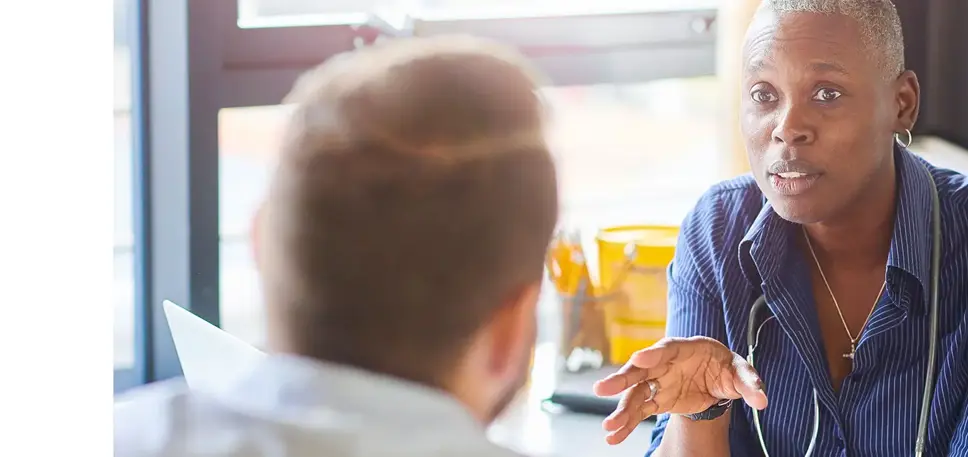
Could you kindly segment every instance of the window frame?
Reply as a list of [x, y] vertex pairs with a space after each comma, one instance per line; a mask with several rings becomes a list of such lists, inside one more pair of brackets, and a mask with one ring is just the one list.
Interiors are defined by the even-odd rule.
[[[460, 17], [443, 14], [413, 19], [411, 30], [390, 31], [378, 26], [364, 14], [341, 15], [353, 23], [340, 24], [242, 28], [237, 25], [238, 5], [237, 0], [214, 0], [221, 8], [223, 35], [221, 102], [223, 107], [260, 106], [278, 104], [300, 74], [332, 56], [370, 43], [395, 32], [420, 36], [466, 33], [493, 38], [516, 46], [546, 74], [553, 85], [581, 85], [643, 82], [662, 78], [713, 75], [715, 68], [716, 24], [717, 8], [710, 6], [685, 5], [680, 9], [658, 9], [651, 11], [511, 17]], [[319, 46], [293, 46], [292, 43], [319, 43]]]

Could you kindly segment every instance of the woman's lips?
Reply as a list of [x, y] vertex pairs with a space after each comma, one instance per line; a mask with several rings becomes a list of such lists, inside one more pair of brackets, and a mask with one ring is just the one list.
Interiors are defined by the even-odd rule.
[[778, 194], [785, 196], [797, 196], [803, 194], [813, 187], [821, 175], [817, 174], [794, 173], [789, 173], [769, 174], [769, 180], [772, 187]]

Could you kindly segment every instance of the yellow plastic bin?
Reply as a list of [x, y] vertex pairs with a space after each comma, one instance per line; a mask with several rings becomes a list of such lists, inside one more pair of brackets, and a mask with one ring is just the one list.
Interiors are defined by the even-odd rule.
[[674, 255], [679, 228], [671, 226], [621, 226], [601, 230], [597, 237], [599, 256], [601, 285], [606, 294], [605, 313], [606, 329], [610, 344], [610, 363], [623, 365], [634, 352], [653, 344], [664, 336], [666, 319], [667, 295], [666, 270]]

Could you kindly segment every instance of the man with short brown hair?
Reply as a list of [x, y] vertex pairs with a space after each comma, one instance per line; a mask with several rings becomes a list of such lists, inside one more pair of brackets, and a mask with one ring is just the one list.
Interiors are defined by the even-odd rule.
[[[513, 455], [487, 441], [483, 428], [504, 410], [526, 379], [536, 331], [536, 309], [546, 248], [557, 220], [557, 183], [552, 159], [545, 144], [543, 110], [534, 78], [517, 54], [490, 42], [464, 37], [403, 40], [341, 56], [300, 78], [288, 101], [295, 104], [273, 184], [254, 230], [256, 257], [267, 305], [269, 345], [273, 355], [236, 389], [214, 398], [197, 393], [156, 391], [152, 398], [117, 410], [116, 455], [172, 456], [435, 455]], [[150, 409], [165, 411], [163, 420], [143, 414]]]

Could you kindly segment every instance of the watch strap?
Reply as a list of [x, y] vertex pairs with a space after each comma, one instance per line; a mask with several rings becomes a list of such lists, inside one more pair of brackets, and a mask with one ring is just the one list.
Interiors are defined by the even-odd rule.
[[707, 421], [715, 419], [723, 415], [729, 408], [734, 400], [725, 399], [727, 400], [721, 400], [708, 408], [704, 411], [698, 413], [685, 415], [684, 416], [694, 421]]

